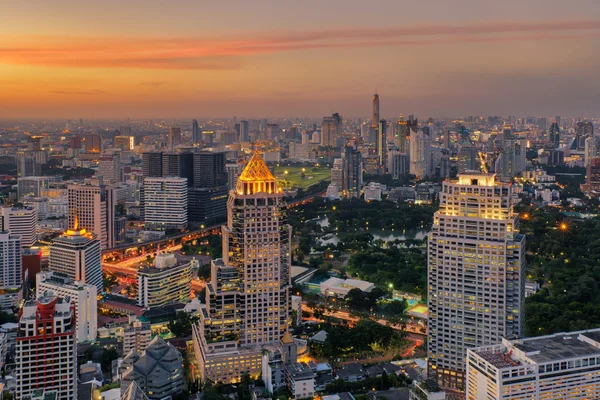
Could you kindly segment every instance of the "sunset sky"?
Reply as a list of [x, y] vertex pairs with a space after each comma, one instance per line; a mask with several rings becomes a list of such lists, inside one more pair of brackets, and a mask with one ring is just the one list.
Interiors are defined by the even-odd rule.
[[0, 117], [135, 117], [320, 116], [338, 112], [345, 116], [369, 116], [373, 91], [380, 93], [382, 115], [414, 114], [436, 116], [475, 115], [577, 115], [596, 116], [600, 114], [600, 0], [487, 0], [419, 1], [389, 0], [219, 1], [156, 0], [98, 1], [16, 1], [0, 0]]

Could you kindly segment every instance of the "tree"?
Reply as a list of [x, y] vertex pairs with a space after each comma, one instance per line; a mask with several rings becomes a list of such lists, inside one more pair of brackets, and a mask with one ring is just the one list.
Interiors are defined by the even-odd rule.
[[106, 349], [102, 352], [100, 360], [101, 367], [104, 372], [107, 372], [111, 371], [112, 365], [112, 361], [118, 359], [118, 354], [116, 350], [117, 349], [111, 348], [110, 349]]
[[184, 311], [177, 311], [176, 315], [174, 320], [169, 322], [167, 326], [170, 331], [177, 337], [185, 337], [191, 335], [192, 331], [192, 320], [189, 314]]

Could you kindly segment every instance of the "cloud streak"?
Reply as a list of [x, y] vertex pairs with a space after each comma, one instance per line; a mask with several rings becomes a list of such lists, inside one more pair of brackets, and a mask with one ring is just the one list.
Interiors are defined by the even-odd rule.
[[213, 38], [125, 38], [103, 37], [67, 37], [63, 36], [47, 37], [18, 37], [0, 36], [0, 61], [6, 64], [76, 68], [125, 68], [179, 70], [234, 70], [242, 67], [247, 56], [319, 49], [337, 49], [382, 46], [457, 45], [467, 43], [520, 41], [527, 40], [575, 40], [600, 36], [600, 20], [572, 20], [568, 21], [527, 22], [498, 22], [470, 25], [436, 25], [426, 24], [403, 27], [395, 27], [371, 29], [359, 28], [343, 28], [297, 32], [258, 32], [239, 37]]

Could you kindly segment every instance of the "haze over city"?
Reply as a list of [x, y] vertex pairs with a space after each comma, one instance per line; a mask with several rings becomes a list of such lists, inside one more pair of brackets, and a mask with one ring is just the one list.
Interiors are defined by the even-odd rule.
[[600, 3], [593, 0], [572, 2], [543, 0], [490, 2], [467, 0], [448, 2], [379, 1], [231, 2], [177, 1], [80, 2], [60, 1], [3, 2], [0, 37], [0, 118], [28, 117], [57, 118], [77, 117], [94, 118], [222, 117], [237, 115], [250, 117], [321, 116], [337, 110], [346, 117], [368, 116], [369, 97], [376, 90], [382, 95], [382, 115], [396, 116], [401, 112], [443, 117], [458, 115], [501, 115], [505, 114], [595, 116], [600, 102], [600, 83], [596, 76], [600, 66]]

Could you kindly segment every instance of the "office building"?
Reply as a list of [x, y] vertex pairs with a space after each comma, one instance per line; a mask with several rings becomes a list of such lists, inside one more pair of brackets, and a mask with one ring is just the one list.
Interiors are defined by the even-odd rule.
[[190, 262], [178, 263], [174, 254], [164, 253], [157, 255], [154, 261], [154, 265], [145, 267], [140, 269], [137, 274], [138, 290], [138, 305], [147, 308], [154, 308], [169, 304], [178, 303], [186, 303], [190, 301], [192, 268], [198, 262], [194, 259]]
[[135, 147], [135, 139], [133, 136], [125, 135], [114, 136], [114, 146], [112, 147], [120, 149], [123, 151], [133, 151]]
[[469, 349], [467, 355], [467, 382], [466, 399], [474, 400], [559, 399], [572, 400], [600, 398], [600, 329], [585, 330], [516, 340], [503, 339], [496, 344]]
[[338, 113], [334, 113], [331, 117], [324, 117], [322, 122], [321, 133], [321, 146], [328, 147], [336, 147], [336, 143], [338, 139], [342, 137], [342, 118]]
[[473, 171], [478, 169], [477, 160], [477, 150], [475, 146], [468, 137], [463, 136], [460, 140], [459, 145], [457, 167], [457, 172], [461, 174], [467, 171]]
[[18, 178], [33, 176], [39, 176], [41, 173], [41, 165], [37, 161], [34, 153], [30, 151], [19, 151], [16, 153], [17, 175]]
[[214, 187], [192, 187], [188, 188], [188, 221], [205, 225], [226, 220], [227, 202], [229, 189], [228, 184]]
[[182, 139], [181, 128], [177, 127], [171, 127], [169, 132], [168, 143], [168, 149], [173, 152], [173, 148], [182, 143]]
[[592, 159], [600, 156], [600, 137], [594, 136], [588, 136], [585, 140], [584, 166], [588, 166], [591, 162]]
[[42, 191], [48, 189], [50, 181], [49, 177], [39, 176], [29, 176], [27, 177], [22, 177], [18, 178], [18, 195], [19, 199], [25, 196], [37, 197], [41, 197]]
[[410, 168], [409, 172], [419, 178], [423, 178], [427, 175], [428, 167], [428, 156], [430, 151], [431, 139], [429, 135], [422, 130], [415, 132], [411, 132], [409, 148], [410, 150], [409, 158]]
[[21, 246], [24, 248], [33, 246], [37, 240], [36, 225], [37, 227], [37, 213], [35, 209], [30, 207], [21, 208], [15, 207], [6, 207], [0, 207], [0, 231], [7, 231], [16, 236], [16, 235], [20, 236]]
[[249, 136], [249, 122], [245, 120], [241, 120], [243, 121], [240, 121], [240, 134], [239, 141], [245, 143], [250, 141]]
[[74, 306], [51, 292], [45, 292], [38, 297], [37, 301], [33, 300], [26, 302], [21, 312], [16, 340], [15, 368], [16, 382], [16, 398], [25, 399], [39, 390], [55, 391], [56, 400], [72, 400], [77, 398], [77, 347], [75, 333], [76, 314]]
[[289, 331], [291, 308], [290, 246], [291, 238], [291, 227], [286, 224], [283, 211], [284, 195], [275, 178], [259, 155], [255, 152], [239, 177], [236, 189], [229, 194], [227, 226], [222, 226], [223, 258], [211, 261], [211, 278], [206, 288], [206, 308], [202, 311], [199, 323], [193, 326], [193, 337], [195, 354], [199, 369], [199, 376], [203, 381], [208, 379], [225, 383], [238, 381], [245, 372], [257, 377], [261, 370], [261, 357], [263, 346], [276, 344]]
[[100, 156], [98, 162], [98, 170], [96, 175], [102, 176], [104, 183], [114, 183], [121, 182], [122, 178], [121, 157], [119, 152], [114, 152], [112, 153], [106, 153]]
[[100, 153], [102, 149], [102, 140], [100, 135], [96, 134], [89, 134], [85, 136], [83, 140], [85, 152], [90, 153]]
[[189, 152], [169, 152], [167, 153], [162, 153], [162, 177], [175, 177], [186, 178], [188, 187], [193, 185], [194, 169], [194, 160], [193, 153]]
[[555, 149], [559, 147], [560, 145], [560, 128], [558, 123], [557, 122], [553, 122], [550, 127], [549, 134], [549, 139], [551, 146]]
[[242, 171], [243, 167], [243, 164], [237, 163], [229, 163], [231, 164], [226, 164], [225, 167], [227, 173], [228, 179], [227, 177], [228, 188], [229, 190], [233, 190], [236, 186], [238, 177]]
[[124, 358], [121, 365], [121, 390], [124, 394], [134, 381], [150, 400], [159, 400], [168, 399], [181, 393], [183, 389], [183, 361], [181, 353], [172, 345], [164, 341], [160, 336], [156, 336], [142, 353], [138, 353], [134, 350], [130, 351]]
[[350, 146], [346, 146], [343, 156], [342, 177], [342, 189], [344, 197], [360, 197], [363, 181], [363, 159], [361, 153], [357, 150]]
[[10, 233], [9, 232], [0, 230], [0, 289], [4, 290], [9, 289], [17, 289], [21, 287], [22, 281], [22, 262], [21, 237]]
[[213, 187], [227, 185], [226, 154], [225, 152], [215, 152], [204, 151], [193, 154], [193, 187]]
[[575, 137], [573, 142], [571, 146], [571, 149], [579, 150], [583, 150], [585, 147], [585, 141], [588, 137], [592, 137], [594, 132], [593, 124], [589, 121], [578, 121], [575, 126]]
[[600, 157], [596, 157], [591, 159], [590, 163], [586, 166], [586, 179], [585, 184], [581, 184], [581, 190], [587, 195], [595, 198], [600, 196]]
[[266, 139], [269, 140], [274, 140], [279, 137], [280, 133], [280, 126], [277, 124], [267, 124], [266, 129]]
[[167, 177], [155, 178], [144, 178], [144, 215], [146, 228], [158, 230], [175, 229], [183, 229], [187, 227], [188, 217], [188, 196], [187, 179], [178, 177]]
[[120, 398], [120, 400], [149, 400], [144, 392], [135, 381], [131, 381], [131, 382]]
[[412, 386], [409, 393], [409, 400], [446, 400], [446, 394], [434, 380], [428, 379], [423, 381], [413, 381]]
[[371, 127], [372, 129], [376, 129], [379, 125], [380, 121], [380, 114], [379, 112], [380, 108], [379, 97], [377, 93], [375, 93], [373, 98], [372, 105], [373, 109], [372, 112]]
[[194, 144], [199, 143], [202, 141], [202, 131], [201, 131], [197, 120], [195, 118], [192, 123], [192, 140]]
[[108, 190], [102, 178], [93, 178], [82, 184], [68, 184], [68, 227], [78, 229], [84, 229], [95, 234], [100, 242], [103, 249], [114, 247], [115, 243], [114, 236], [114, 213], [115, 207], [114, 196], [110, 196], [107, 192]]
[[103, 289], [100, 243], [94, 234], [84, 229], [79, 229], [76, 223], [73, 229], [68, 230], [60, 236], [54, 239], [50, 247], [49, 262], [49, 270], [55, 272], [61, 273], [69, 277], [75, 281], [81, 281], [85, 283], [96, 287], [97, 293], [101, 293]]
[[315, 385], [315, 381], [316, 373], [311, 369], [307, 363], [300, 363], [297, 362], [285, 364], [285, 377], [288, 393], [292, 399], [312, 399], [316, 396]]
[[377, 129], [376, 148], [376, 152], [378, 159], [378, 166], [379, 164], [378, 173], [379, 175], [383, 175], [387, 173], [387, 120], [381, 120], [379, 124]]
[[333, 164], [331, 171], [331, 183], [336, 186], [341, 191], [343, 187], [343, 180], [344, 160], [341, 158], [335, 158]]
[[[138, 320], [135, 316], [130, 316], [130, 323], [124, 328], [123, 337], [123, 351], [122, 353], [125, 357], [131, 350], [135, 350], [138, 353], [142, 353], [150, 343], [152, 337], [151, 322]], [[132, 317], [134, 321], [131, 321]]]
[[82, 281], [75, 281], [72, 277], [65, 274], [49, 271], [36, 274], [36, 294], [41, 295], [47, 291], [51, 291], [74, 304], [76, 313], [76, 337], [77, 343], [91, 342], [96, 340], [97, 334], [97, 295], [98, 293], [96, 285], [87, 284]]
[[370, 182], [369, 184], [364, 187], [364, 200], [368, 202], [369, 201], [381, 201], [382, 189], [381, 184], [376, 182]]
[[428, 375], [443, 387], [461, 390], [465, 388], [465, 362], [467, 349], [501, 342], [502, 337], [517, 338], [523, 334], [523, 313], [525, 278], [525, 237], [519, 233], [519, 217], [513, 210], [512, 197], [514, 188], [511, 184], [497, 182], [494, 174], [466, 173], [458, 176], [458, 180], [443, 182], [440, 198], [440, 209], [435, 213], [433, 226], [428, 238], [428, 296], [429, 318], [428, 347]]
[[393, 179], [398, 179], [404, 177], [409, 174], [408, 165], [408, 158], [406, 154], [402, 153], [398, 150], [391, 150], [388, 154], [388, 168], [387, 172], [391, 175]]
[[142, 174], [144, 178], [149, 177], [163, 177], [163, 162], [162, 160], [164, 155], [160, 152], [144, 152], [142, 155]]

